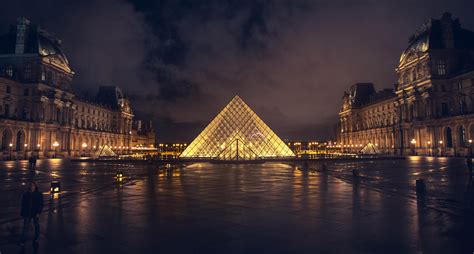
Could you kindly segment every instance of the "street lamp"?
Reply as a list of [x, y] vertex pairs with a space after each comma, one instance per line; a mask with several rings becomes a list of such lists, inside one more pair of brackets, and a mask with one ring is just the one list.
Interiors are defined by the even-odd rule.
[[25, 142], [24, 147], [24, 157], [26, 160], [27, 156], [27, 145]]
[[431, 156], [431, 141], [427, 141], [428, 147], [429, 156]]
[[472, 144], [473, 140], [471, 139], [469, 139], [468, 142], [469, 143], [470, 157], [472, 157]]
[[416, 144], [416, 140], [413, 138], [410, 142], [413, 146], [413, 154], [416, 155], [415, 148]]
[[443, 149], [442, 151], [443, 141], [441, 140], [439, 141], [440, 147], [440, 155], [443, 156]]
[[10, 155], [10, 161], [12, 158], [12, 148], [13, 144], [11, 143], [9, 143]]
[[83, 142], [85, 143], [82, 143], [82, 146], [81, 144], [83, 152], [83, 157], [85, 155], [85, 151], [84, 151], [87, 147], [87, 143]]
[[53, 144], [54, 150], [54, 157], [53, 155], [54, 159], [57, 155], [56, 153], [58, 152], [56, 151], [58, 146], [59, 146], [59, 144], [56, 140]]

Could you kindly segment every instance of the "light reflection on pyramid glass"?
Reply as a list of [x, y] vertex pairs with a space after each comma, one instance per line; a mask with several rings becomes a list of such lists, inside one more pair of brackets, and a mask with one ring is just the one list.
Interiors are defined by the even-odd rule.
[[182, 158], [206, 158], [222, 160], [248, 160], [274, 158], [286, 158], [295, 156], [291, 150], [250, 108], [239, 96], [235, 96], [229, 103], [211, 122], [193, 141], [180, 156]]

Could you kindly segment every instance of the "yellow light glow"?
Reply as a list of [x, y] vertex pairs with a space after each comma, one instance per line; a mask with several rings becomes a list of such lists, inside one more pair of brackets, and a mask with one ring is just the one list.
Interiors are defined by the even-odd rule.
[[[223, 160], [243, 160], [270, 157], [294, 157], [295, 155], [289, 148], [241, 99], [236, 95], [231, 101], [187, 147], [180, 156], [182, 158], [213, 158]], [[294, 142], [293, 146], [300, 146], [301, 142]], [[218, 140], [227, 141], [219, 144], [213, 140]]]

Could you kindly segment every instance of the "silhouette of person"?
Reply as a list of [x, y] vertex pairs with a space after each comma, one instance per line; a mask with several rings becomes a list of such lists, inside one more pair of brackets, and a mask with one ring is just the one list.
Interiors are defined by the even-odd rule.
[[28, 233], [31, 222], [33, 219], [35, 231], [33, 244], [34, 246], [38, 244], [40, 234], [39, 217], [43, 209], [43, 196], [41, 192], [39, 192], [36, 182], [30, 182], [28, 188], [28, 190], [23, 194], [21, 204], [21, 211], [20, 213], [23, 218], [23, 228], [19, 244], [20, 246], [24, 246], [26, 236]]

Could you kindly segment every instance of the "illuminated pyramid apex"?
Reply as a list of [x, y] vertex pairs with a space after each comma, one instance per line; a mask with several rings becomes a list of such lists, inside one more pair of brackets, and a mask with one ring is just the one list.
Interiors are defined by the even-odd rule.
[[294, 153], [255, 113], [237, 94], [195, 139], [191, 143], [180, 156], [182, 158], [195, 158], [225, 160], [249, 160], [294, 157]]

